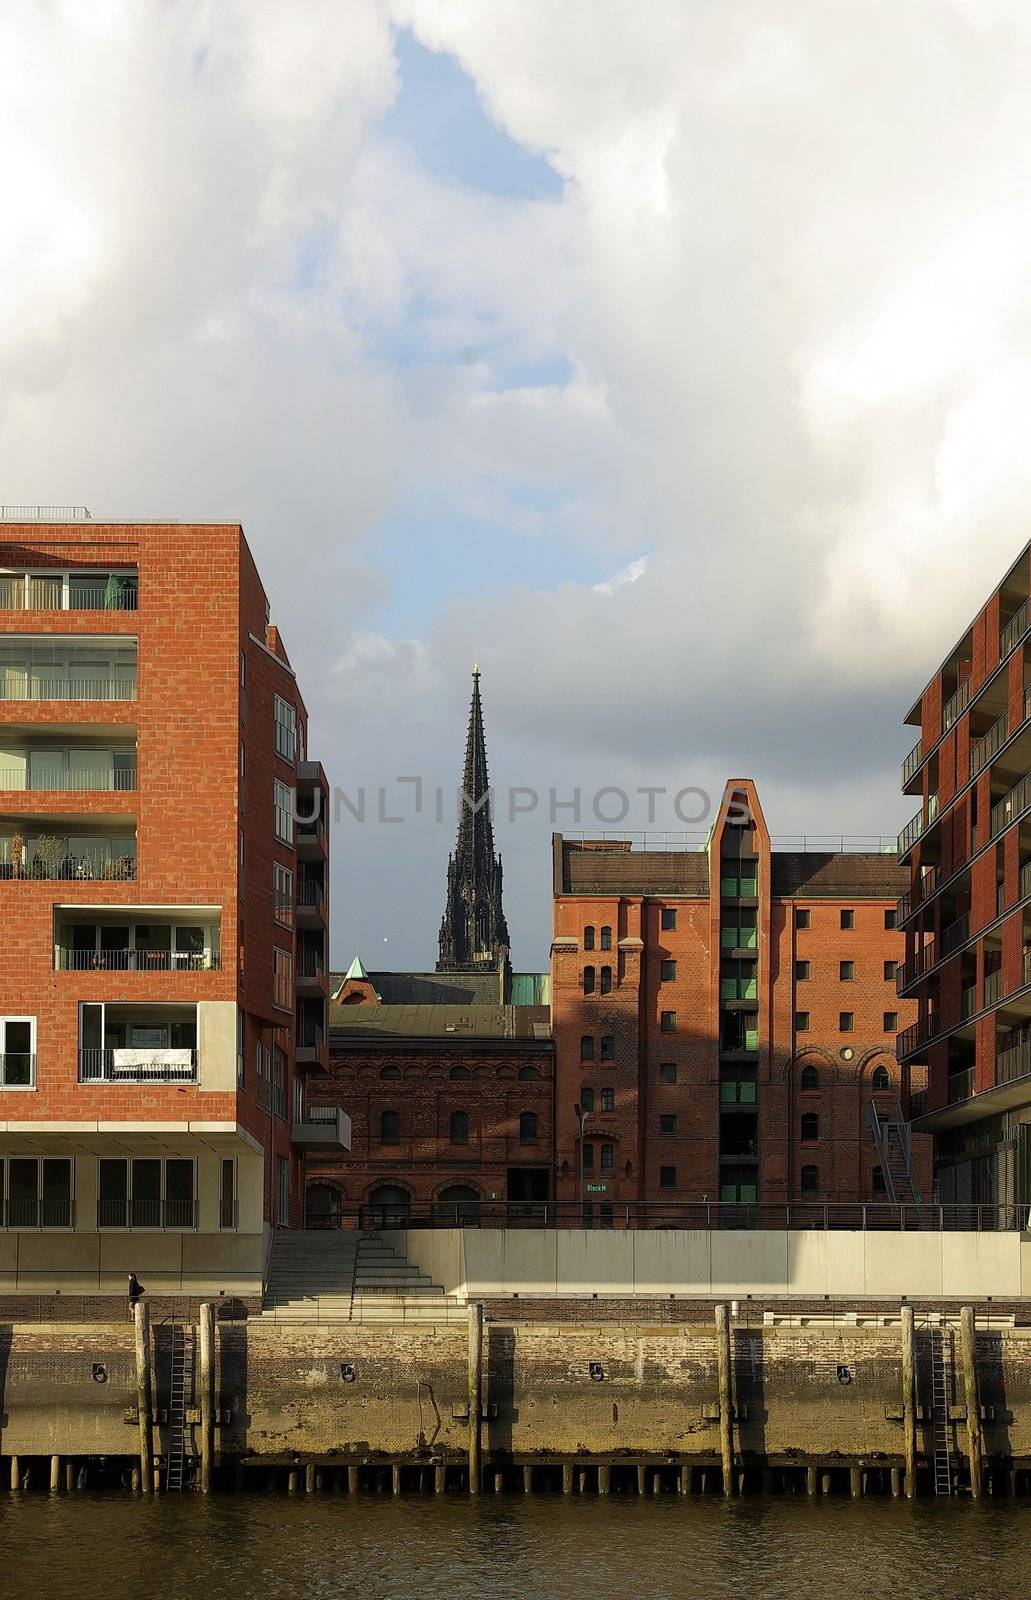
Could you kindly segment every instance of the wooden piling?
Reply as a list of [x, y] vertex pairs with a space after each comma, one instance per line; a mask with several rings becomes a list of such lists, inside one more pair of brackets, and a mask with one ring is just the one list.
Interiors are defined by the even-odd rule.
[[859, 1466], [853, 1465], [850, 1469], [850, 1494], [853, 1499], [862, 1497], [862, 1472]]
[[66, 1492], [72, 1492], [75, 1487], [75, 1466], [74, 1461], [70, 1458], [66, 1458], [65, 1463], [65, 1486]]
[[971, 1496], [976, 1499], [981, 1497], [983, 1485], [983, 1433], [981, 1421], [974, 1311], [972, 1306], [963, 1306], [961, 1310], [961, 1337], [963, 1373], [966, 1413]]
[[[316, 1468], [314, 1462], [308, 1462], [305, 1469], [304, 1488], [306, 1494], [314, 1494], [316, 1486]], [[395, 1473], [399, 1473], [399, 1469], [395, 1468]]]
[[915, 1497], [917, 1488], [916, 1450], [916, 1400], [914, 1315], [912, 1306], [904, 1305], [901, 1312], [902, 1334], [902, 1386], [905, 1474], [905, 1496], [911, 1499]]
[[50, 1468], [50, 1493], [58, 1493], [60, 1490], [61, 1472], [61, 1456], [52, 1454]]
[[890, 1470], [890, 1480], [891, 1494], [893, 1498], [900, 1498], [902, 1489], [902, 1469], [893, 1466]]
[[434, 1490], [437, 1495], [444, 1495], [446, 1486], [446, 1469], [444, 1465], [438, 1464], [434, 1469]]
[[288, 1492], [290, 1495], [298, 1493], [300, 1480], [299, 1472], [295, 1467], [289, 1470], [287, 1486]]
[[136, 1377], [141, 1487], [144, 1496], [153, 1492], [155, 1475], [154, 1468], [152, 1425], [152, 1376], [150, 1354], [150, 1331], [149, 1308], [145, 1299], [136, 1301], [134, 1312]]
[[19, 1456], [13, 1455], [9, 1458], [10, 1482], [10, 1487], [12, 1491], [16, 1491], [20, 1488], [19, 1467]]
[[523, 1485], [524, 1493], [528, 1494], [532, 1493], [533, 1486], [532, 1479], [533, 1470], [532, 1466], [528, 1464], [524, 1464], [522, 1471]]
[[571, 1495], [573, 1491], [573, 1466], [567, 1463], [562, 1465], [562, 1491], [564, 1495]]
[[137, 1461], [132, 1467], [130, 1477], [130, 1487], [133, 1493], [140, 1492], [142, 1480], [142, 1476], [141, 1469]]
[[478, 1495], [481, 1489], [481, 1438], [483, 1317], [482, 1305], [475, 1303], [468, 1307], [468, 1441], [469, 1494]]
[[806, 1469], [806, 1492], [811, 1497], [816, 1497], [818, 1490], [817, 1470], [815, 1466], [808, 1466]]
[[200, 1487], [203, 1493], [211, 1492], [214, 1457], [214, 1372], [215, 1356], [214, 1352], [215, 1336], [214, 1306], [210, 1303], [202, 1303], [199, 1309], [199, 1373], [201, 1428], [200, 1447], [201, 1460]]
[[600, 1465], [598, 1468], [598, 1494], [606, 1496], [610, 1494], [611, 1476], [611, 1469], [609, 1465]]
[[724, 1496], [734, 1496], [734, 1471], [731, 1344], [729, 1310], [726, 1304], [718, 1304], [715, 1308], [719, 1405], [720, 1440]]
[[393, 1495], [398, 1496], [401, 1492], [401, 1466], [395, 1463], [392, 1467], [391, 1481], [392, 1491]]
[[357, 1466], [347, 1466], [347, 1488], [349, 1494], [356, 1494], [359, 1490], [360, 1485], [359, 1476], [359, 1470]]

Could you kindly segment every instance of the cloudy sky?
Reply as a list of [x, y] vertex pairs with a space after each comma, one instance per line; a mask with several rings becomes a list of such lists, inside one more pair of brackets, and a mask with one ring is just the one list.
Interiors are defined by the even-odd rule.
[[[480, 660], [515, 964], [545, 964], [550, 930], [549, 790], [582, 806], [556, 814], [566, 831], [599, 830], [591, 802], [600, 789], [666, 789], [668, 796], [634, 796], [625, 828], [682, 829], [671, 795], [688, 786], [716, 795], [729, 774], [756, 778], [773, 833], [892, 834], [914, 809], [898, 792], [898, 761], [915, 737], [899, 719], [996, 577], [1027, 539], [1031, 464], [1031, 7], [1021, 0], [518, 0], [6, 0], [0, 12], [0, 501], [88, 503], [95, 518], [240, 518], [253, 546], [312, 710], [314, 751], [366, 821], [343, 809], [334, 842], [334, 961], [386, 966], [433, 964], [474, 656]], [[423, 813], [398, 777], [424, 778]], [[438, 823], [433, 787], [449, 791]]]

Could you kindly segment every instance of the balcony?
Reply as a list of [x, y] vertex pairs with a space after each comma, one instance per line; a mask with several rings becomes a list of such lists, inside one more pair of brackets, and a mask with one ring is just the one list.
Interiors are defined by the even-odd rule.
[[1001, 799], [992, 806], [990, 814], [990, 837], [995, 838], [1031, 806], [1031, 774], [1023, 778]]
[[298, 952], [295, 975], [296, 987], [301, 992], [318, 993], [321, 989], [327, 976], [324, 962], [320, 954], [302, 947]]
[[1003, 713], [989, 730], [969, 749], [969, 775], [971, 779], [981, 772], [1008, 737], [1009, 725], [1008, 711]]
[[298, 1023], [296, 1039], [296, 1059], [299, 1064], [314, 1064], [318, 1062], [319, 1054], [325, 1043], [325, 1030], [323, 1024], [303, 1020]]
[[0, 791], [18, 792], [127, 793], [136, 791], [137, 778], [135, 750], [119, 751], [107, 750], [87, 751], [76, 749], [16, 750], [8, 745], [0, 755]]
[[1031, 1075], [1031, 1039], [1025, 1041], [1002, 1052], [996, 1057], [995, 1080], [997, 1085], [1009, 1083]]
[[922, 807], [906, 825], [898, 837], [897, 849], [900, 859], [906, 855], [924, 832], [926, 825], [923, 807]]
[[57, 908], [55, 938], [55, 970], [80, 972], [93, 971], [142, 972], [146, 973], [215, 971], [220, 969], [219, 922], [188, 921], [189, 909], [176, 913], [145, 913], [97, 916], [97, 908], [90, 908], [87, 916], [78, 908]]
[[77, 1077], [82, 1084], [135, 1083], [189, 1083], [198, 1080], [197, 1006], [119, 1002], [83, 1002], [80, 1006], [80, 1042]]
[[44, 571], [0, 572], [0, 610], [27, 612], [79, 611], [135, 611], [138, 607], [138, 575], [133, 571], [74, 571], [49, 569]]
[[996, 1004], [1000, 998], [1002, 973], [999, 968], [985, 976], [983, 987], [983, 1008], [988, 1008]]
[[905, 793], [909, 784], [921, 767], [924, 753], [922, 740], [918, 740], [912, 749], [905, 758], [901, 767], [901, 788]]
[[967, 1099], [974, 1093], [975, 1069], [970, 1068], [963, 1071], [951, 1074], [948, 1079], [947, 1090], [948, 1105], [954, 1104]]
[[298, 882], [297, 893], [297, 920], [299, 926], [310, 927], [318, 927], [325, 924], [327, 916], [326, 900], [322, 886], [315, 881], [301, 876]]
[[31, 822], [12, 819], [0, 819], [0, 881], [89, 881], [120, 882], [133, 881], [136, 876], [136, 842], [133, 834], [124, 832], [67, 832], [59, 828], [60, 818], [48, 826], [37, 816]]
[[69, 1196], [50, 1198], [35, 1196], [11, 1197], [6, 1201], [0, 1200], [0, 1227], [8, 1229], [70, 1229], [73, 1225], [73, 1201]]
[[958, 688], [943, 708], [942, 721], [942, 727], [943, 733], [949, 731], [970, 703], [973, 681], [969, 676]]
[[79, 1048], [78, 1081], [83, 1084], [136, 1083], [188, 1083], [197, 1081], [197, 1052], [194, 1047], [156, 1048], [124, 1046], [101, 1049]]
[[71, 639], [54, 636], [12, 636], [0, 637], [0, 702], [57, 701], [130, 702], [137, 698], [137, 640], [92, 636]]
[[1004, 660], [1027, 631], [1031, 620], [1029, 616], [1029, 603], [1026, 599], [1001, 630], [1000, 635], [1000, 659]]
[[308, 861], [325, 859], [327, 854], [327, 837], [325, 827], [320, 819], [309, 822], [297, 822], [295, 842], [298, 860]]
[[335, 1151], [351, 1149], [351, 1119], [340, 1108], [331, 1106], [309, 1106], [303, 1113], [302, 1120], [294, 1120], [291, 1137], [294, 1146], [307, 1150]]

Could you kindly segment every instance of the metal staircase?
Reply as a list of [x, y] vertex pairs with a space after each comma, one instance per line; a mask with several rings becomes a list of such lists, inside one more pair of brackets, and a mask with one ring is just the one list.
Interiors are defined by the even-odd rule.
[[901, 1105], [896, 1104], [894, 1117], [882, 1117], [876, 1104], [871, 1102], [868, 1108], [868, 1126], [876, 1148], [888, 1199], [893, 1204], [922, 1204], [922, 1197], [913, 1162], [911, 1130], [902, 1113]]
[[931, 1412], [935, 1493], [939, 1496], [952, 1496], [952, 1469], [949, 1419], [952, 1381], [952, 1329], [946, 1326], [931, 1324], [929, 1328], [931, 1367]]
[[170, 1373], [168, 1446], [166, 1470], [166, 1491], [179, 1493], [184, 1488], [187, 1398], [193, 1393], [194, 1334], [192, 1328], [179, 1323], [172, 1323], [170, 1330]]

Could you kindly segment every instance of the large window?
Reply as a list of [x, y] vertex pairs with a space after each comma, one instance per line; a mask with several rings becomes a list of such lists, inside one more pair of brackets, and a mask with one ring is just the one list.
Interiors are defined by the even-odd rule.
[[292, 845], [294, 840], [294, 826], [295, 814], [294, 791], [277, 778], [274, 783], [274, 827], [275, 837], [283, 843]]
[[295, 760], [297, 745], [297, 733], [296, 712], [294, 707], [277, 695], [275, 699], [275, 746], [277, 754], [291, 763]]
[[293, 968], [293, 954], [277, 947], [273, 951], [273, 1003], [278, 1009], [292, 1010]]
[[101, 1158], [99, 1162], [98, 1213], [97, 1224], [99, 1228], [190, 1229], [196, 1225], [196, 1164], [193, 1159], [178, 1157], [133, 1157], [129, 1158]]
[[37, 636], [9, 635], [0, 639], [0, 701], [130, 701], [136, 699], [137, 641], [133, 638]]
[[0, 1158], [0, 1225], [11, 1228], [67, 1228], [72, 1226], [72, 1163], [70, 1159], [31, 1156]]
[[236, 1162], [234, 1158], [223, 1158], [220, 1163], [219, 1216], [220, 1230], [230, 1230], [237, 1228], [237, 1205]]
[[385, 1145], [397, 1145], [400, 1140], [400, 1117], [398, 1112], [391, 1110], [382, 1112], [380, 1119], [380, 1142]]
[[467, 1145], [469, 1141], [469, 1113], [463, 1109], [451, 1112], [450, 1119], [449, 1139], [452, 1145]]
[[0, 1020], [0, 1089], [31, 1089], [35, 1084], [36, 1017], [2, 1016]]
[[136, 611], [138, 602], [138, 574], [135, 569], [60, 570], [48, 569], [0, 572], [0, 609], [23, 611], [97, 610]]
[[520, 1113], [519, 1122], [519, 1135], [520, 1143], [535, 1143], [538, 1138], [538, 1117], [536, 1112], [527, 1111]]
[[273, 915], [275, 920], [283, 926], [290, 927], [294, 926], [294, 875], [292, 871], [276, 862], [273, 867]]
[[150, 922], [124, 921], [70, 921], [71, 911], [58, 914], [56, 963], [60, 970], [85, 971], [194, 971], [216, 969], [219, 964], [219, 929], [217, 924], [172, 920]]
[[85, 1002], [80, 1005], [79, 1068], [78, 1075], [80, 1083], [194, 1082], [197, 1072], [197, 1005], [158, 1005], [141, 1002]]

